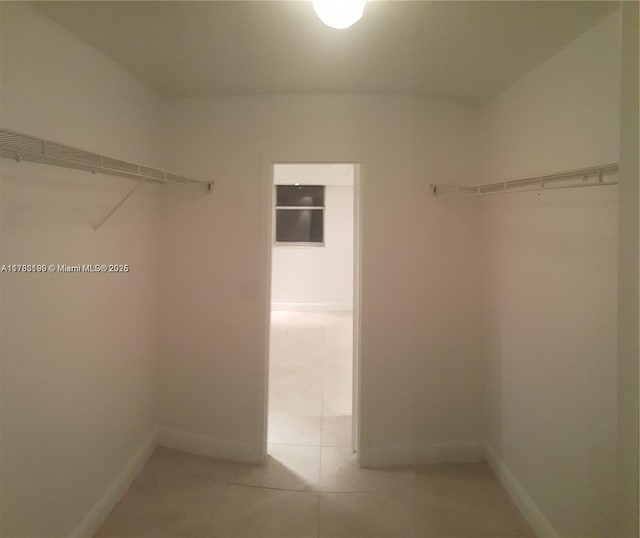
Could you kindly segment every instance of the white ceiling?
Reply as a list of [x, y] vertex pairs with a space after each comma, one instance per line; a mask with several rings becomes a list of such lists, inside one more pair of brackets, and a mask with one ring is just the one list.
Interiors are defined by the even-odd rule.
[[484, 103], [617, 7], [618, 2], [564, 1], [553, 2], [537, 1], [370, 1], [360, 22], [345, 31], [328, 28], [317, 19], [309, 1], [234, 1], [124, 2], [58, 1], [36, 2], [41, 10], [80, 38], [100, 50], [156, 90], [162, 96], [173, 97], [283, 93], [336, 92], [399, 93], [446, 99], [469, 104]]

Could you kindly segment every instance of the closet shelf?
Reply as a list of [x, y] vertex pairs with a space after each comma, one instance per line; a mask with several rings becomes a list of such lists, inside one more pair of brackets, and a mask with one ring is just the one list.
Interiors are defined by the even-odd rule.
[[130, 198], [142, 183], [149, 182], [162, 184], [167, 183], [185, 185], [198, 184], [207, 186], [208, 192], [212, 191], [213, 181], [195, 179], [147, 166], [109, 157], [33, 136], [5, 129], [0, 129], [0, 157], [13, 159], [19, 162], [24, 161], [86, 171], [120, 177], [137, 181], [129, 191], [93, 228], [97, 230]]
[[454, 186], [431, 184], [432, 195], [457, 193], [474, 196], [484, 196], [488, 195], [568, 188], [588, 187], [618, 184], [618, 171], [619, 165], [615, 163], [579, 169], [560, 172], [552, 174], [476, 185], [462, 186]]
[[0, 129], [0, 157], [13, 159], [17, 161], [25, 161], [87, 171], [97, 173], [154, 183], [191, 184], [201, 184], [206, 185], [210, 191], [214, 181], [200, 180], [176, 174], [156, 168], [126, 161], [83, 150], [37, 137], [5, 129]]

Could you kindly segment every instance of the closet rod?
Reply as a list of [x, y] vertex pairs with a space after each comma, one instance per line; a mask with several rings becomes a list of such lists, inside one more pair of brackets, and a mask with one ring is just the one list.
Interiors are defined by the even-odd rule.
[[191, 184], [198, 184], [207, 185], [208, 190], [212, 191], [213, 181], [209, 181], [187, 177], [156, 168], [109, 157], [33, 136], [5, 129], [0, 129], [0, 157], [13, 159], [17, 161], [25, 161], [87, 171], [91, 172], [156, 183]]
[[486, 195], [561, 189], [567, 188], [588, 187], [618, 184], [617, 174], [619, 166], [617, 162], [598, 166], [560, 172], [548, 175], [502, 181], [477, 185], [461, 186], [431, 185], [433, 195], [445, 194], [449, 192], [455, 192], [473, 196], [486, 196]]

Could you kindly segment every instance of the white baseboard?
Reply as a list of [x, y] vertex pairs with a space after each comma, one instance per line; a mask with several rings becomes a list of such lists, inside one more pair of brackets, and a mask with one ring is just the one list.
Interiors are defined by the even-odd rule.
[[486, 459], [494, 472], [520, 511], [539, 538], [560, 538], [560, 534], [553, 526], [526, 491], [518, 480], [507, 466], [493, 449], [487, 445], [486, 448]]
[[353, 311], [353, 307], [352, 303], [272, 303], [271, 307], [273, 311], [322, 311], [345, 312], [349, 312]]
[[411, 464], [421, 465], [450, 462], [476, 462], [484, 459], [484, 443], [464, 443], [450, 442], [423, 446], [415, 445], [401, 445], [397, 446], [362, 450], [360, 456], [361, 465], [372, 468]]
[[257, 445], [237, 443], [217, 440], [212, 438], [179, 431], [162, 429], [159, 433], [158, 440], [158, 445], [164, 447], [183, 451], [189, 453], [233, 461], [252, 463], [261, 463], [263, 459], [261, 450]]
[[71, 534], [69, 538], [91, 538], [107, 518], [114, 507], [120, 500], [153, 452], [156, 446], [157, 433], [153, 433], [142, 445], [112, 482], [104, 493], [98, 500], [76, 528]]

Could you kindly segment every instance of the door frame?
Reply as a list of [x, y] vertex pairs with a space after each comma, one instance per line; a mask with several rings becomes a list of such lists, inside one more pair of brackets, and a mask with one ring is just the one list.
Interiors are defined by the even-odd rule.
[[360, 414], [362, 406], [361, 375], [361, 346], [362, 252], [362, 224], [363, 162], [358, 160], [329, 159], [308, 161], [294, 160], [269, 160], [263, 162], [262, 201], [262, 221], [261, 284], [263, 300], [260, 332], [263, 345], [262, 352], [262, 369], [259, 378], [258, 396], [257, 439], [261, 461], [266, 461], [268, 452], [269, 351], [270, 347], [271, 307], [271, 285], [273, 234], [274, 172], [275, 165], [286, 164], [352, 164], [354, 168], [354, 198], [353, 217], [354, 221], [353, 274], [353, 335], [352, 358], [353, 365], [352, 392], [352, 448], [359, 462], [362, 436]]

